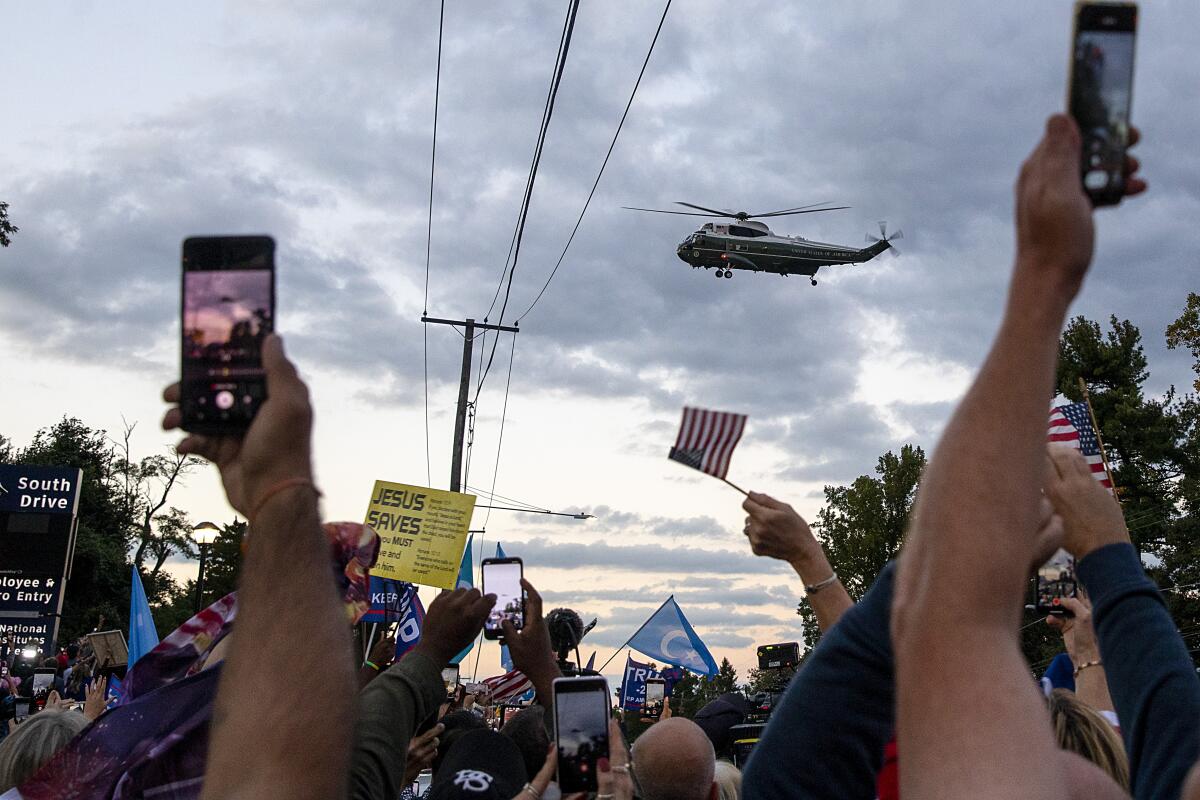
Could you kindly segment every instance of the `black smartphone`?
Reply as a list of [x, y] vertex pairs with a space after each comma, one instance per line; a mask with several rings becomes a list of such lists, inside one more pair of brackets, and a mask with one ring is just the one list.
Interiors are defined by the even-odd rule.
[[563, 793], [596, 791], [597, 787], [597, 760], [609, 756], [609, 737], [610, 695], [607, 680], [601, 676], [580, 677], [555, 679], [553, 683], [555, 736], [558, 753], [558, 783]]
[[659, 718], [663, 712], [665, 699], [666, 681], [661, 678], [647, 678], [645, 682], [645, 697], [642, 709], [643, 716], [654, 719]]
[[483, 594], [496, 594], [496, 602], [485, 623], [484, 634], [486, 639], [499, 639], [504, 634], [501, 627], [503, 620], [508, 619], [518, 631], [524, 627], [525, 606], [524, 593], [521, 583], [523, 575], [523, 563], [519, 557], [483, 559], [481, 566]]
[[202, 433], [235, 433], [246, 430], [267, 395], [261, 355], [262, 340], [274, 329], [275, 301], [274, 240], [268, 236], [215, 236], [187, 238], [182, 246], [181, 359], [181, 395], [182, 429]]
[[1083, 143], [1081, 173], [1085, 190], [1096, 206], [1117, 204], [1125, 194], [1125, 160], [1129, 140], [1137, 12], [1137, 4], [1129, 2], [1088, 2], [1081, 0], [1076, 5], [1068, 101], [1070, 112], [1080, 128]]
[[56, 670], [52, 668], [35, 668], [32, 680], [32, 694], [35, 698], [41, 695], [46, 695], [53, 687], [54, 680], [56, 675]]
[[1060, 549], [1048, 561], [1039, 568], [1036, 576], [1035, 603], [1036, 610], [1040, 613], [1058, 616], [1074, 616], [1061, 603], [1062, 598], [1076, 596], [1077, 591], [1074, 558], [1064, 550]]
[[460, 667], [456, 664], [447, 667], [442, 670], [442, 677], [446, 691], [446, 695], [448, 699], [454, 699], [459, 682]]

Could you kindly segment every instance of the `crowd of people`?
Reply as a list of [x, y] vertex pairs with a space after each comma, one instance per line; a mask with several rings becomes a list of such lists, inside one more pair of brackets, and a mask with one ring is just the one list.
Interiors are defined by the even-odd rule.
[[[1130, 542], [1119, 505], [1073, 449], [1045, 449], [1045, 418], [1053, 387], [1059, 331], [1093, 259], [1092, 208], [1079, 183], [1080, 135], [1072, 120], [1056, 114], [1020, 173], [1016, 189], [1016, 259], [1003, 317], [992, 348], [951, 419], [922, 479], [904, 548], [857, 604], [842, 586], [815, 536], [790, 506], [762, 493], [747, 496], [745, 534], [754, 553], [792, 564], [824, 636], [795, 674], [742, 771], [732, 763], [730, 726], [738, 721], [737, 704], [723, 697], [691, 720], [665, 713], [629, 745], [616, 716], [609, 724], [609, 751], [597, 761], [597, 799], [706, 800], [741, 798], [1175, 798], [1200, 799], [1200, 686], [1189, 654]], [[187, 435], [177, 448], [215, 463], [231, 505], [251, 523], [236, 609], [168, 645], [191, 658], [177, 680], [157, 682], [142, 698], [199, 685], [212, 708], [125, 741], [120, 728], [137, 720], [137, 704], [111, 709], [71, 710], [82, 683], [77, 659], [52, 702], [0, 742], [0, 790], [19, 787], [10, 797], [49, 797], [55, 771], [90, 763], [88, 791], [60, 790], [57, 796], [253, 798], [552, 798], [560, 794], [555, 784], [554, 681], [562, 675], [536, 586], [524, 580], [527, 622], [519, 631], [506, 621], [503, 635], [515, 667], [532, 683], [536, 702], [492, 727], [461, 694], [449, 699], [441, 670], [477, 637], [496, 599], [471, 588], [443, 592], [428, 606], [420, 643], [390, 666], [386, 645], [356, 663], [344, 598], [346, 569], [330, 570], [330, 534], [321, 524], [311, 458], [312, 411], [306, 387], [274, 335], [262, 347], [270, 396], [244, 436]], [[1029, 576], [1060, 546], [1074, 555], [1084, 594], [1063, 601], [1071, 615], [1053, 618], [1074, 666], [1075, 689], [1041, 692], [1019, 650], [1018, 632]], [[1128, 194], [1145, 189], [1130, 159]], [[23, 683], [5, 674], [0, 685], [14, 696]], [[163, 425], [178, 428], [180, 412], [172, 407]], [[432, 773], [429, 787], [413, 787], [421, 772]], [[164, 393], [167, 403], [179, 402], [177, 384]]]

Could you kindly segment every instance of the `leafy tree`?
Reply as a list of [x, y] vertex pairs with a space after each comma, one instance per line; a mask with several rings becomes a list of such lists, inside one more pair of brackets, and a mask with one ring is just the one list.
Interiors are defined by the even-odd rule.
[[[895, 557], [903, 542], [908, 517], [915, 499], [919, 479], [927, 461], [924, 451], [918, 446], [904, 445], [897, 454], [890, 451], [879, 457], [875, 470], [876, 476], [861, 475], [848, 486], [825, 486], [826, 505], [818, 514], [814, 527], [830, 562], [852, 598], [858, 601], [873, 583], [889, 560]], [[800, 614], [804, 621], [804, 640], [807, 648], [815, 647], [821, 635], [814, 616], [807, 603], [801, 603]]]
[[753, 668], [748, 673], [749, 680], [745, 687], [747, 694], [751, 695], [762, 692], [773, 693], [784, 692], [794, 673], [789, 669], [768, 669], [764, 670]]
[[682, 679], [676, 683], [673, 689], [671, 702], [672, 714], [691, 719], [704, 706], [721, 695], [739, 690], [737, 672], [727, 658], [723, 658], [718, 668], [718, 674], [710, 678], [700, 677], [686, 670]]
[[[1149, 374], [1139, 331], [1132, 323], [1111, 318], [1106, 332], [1095, 322], [1078, 317], [1070, 323], [1060, 344], [1059, 391], [1073, 400], [1083, 399], [1079, 378], [1086, 383], [1131, 537], [1161, 588], [1177, 624], [1183, 630], [1191, 649], [1198, 649], [1197, 634], [1200, 629], [1200, 567], [1200, 518], [1200, 409], [1195, 395], [1179, 397], [1172, 388], [1163, 398], [1146, 398], [1143, 386]], [[1166, 330], [1168, 346], [1193, 346], [1199, 302], [1192, 294], [1182, 316]]]
[[1180, 317], [1169, 326], [1166, 331], [1166, 339], [1169, 349], [1175, 349], [1181, 347], [1186, 347], [1193, 357], [1193, 369], [1197, 377], [1193, 384], [1193, 388], [1200, 392], [1200, 294], [1191, 291], [1188, 296], [1184, 310]]
[[11, 236], [19, 231], [19, 228], [10, 222], [8, 216], [8, 202], [0, 202], [0, 246], [7, 247], [11, 244]]

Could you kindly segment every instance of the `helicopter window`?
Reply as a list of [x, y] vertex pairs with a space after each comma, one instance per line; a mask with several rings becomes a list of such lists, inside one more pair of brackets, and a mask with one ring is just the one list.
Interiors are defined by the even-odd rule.
[[748, 227], [731, 225], [729, 228], [729, 233], [734, 236], [751, 237], [767, 236], [766, 232]]
[[713, 224], [711, 223], [706, 223], [702, 226], [701, 230], [710, 231], [714, 230], [713, 229]]

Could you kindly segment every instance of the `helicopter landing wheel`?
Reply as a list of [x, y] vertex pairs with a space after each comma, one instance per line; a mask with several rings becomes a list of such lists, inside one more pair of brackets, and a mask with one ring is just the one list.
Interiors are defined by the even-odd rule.
[[726, 269], [724, 275], [725, 279], [729, 279], [733, 277], [732, 271], [728, 269]]
[[817, 287], [817, 281], [814, 277], [813, 279], [810, 279], [811, 285], [815, 287], [816, 285]]
[[715, 277], [719, 279], [719, 278], [723, 277], [723, 269], [718, 268], [714, 273]]

